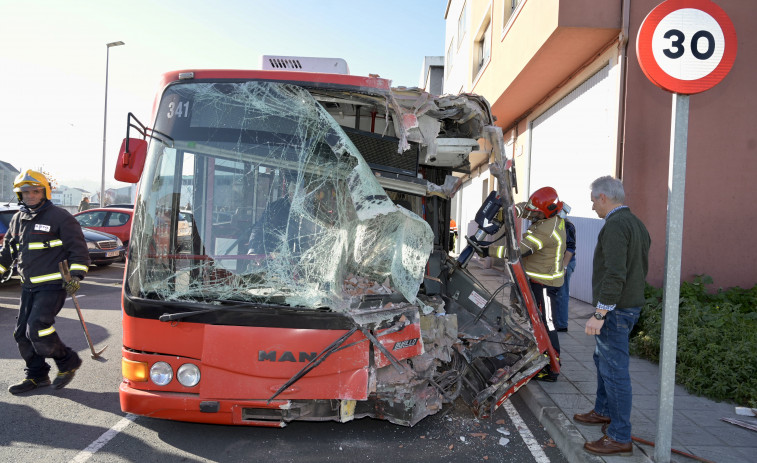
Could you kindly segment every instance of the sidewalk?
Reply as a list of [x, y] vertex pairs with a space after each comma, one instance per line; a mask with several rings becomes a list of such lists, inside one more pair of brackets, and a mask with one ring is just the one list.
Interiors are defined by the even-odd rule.
[[[584, 323], [594, 311], [592, 305], [571, 298], [569, 332], [559, 333], [561, 348], [561, 373], [557, 382], [551, 383], [533, 380], [517, 392], [524, 400], [550, 434], [567, 459], [572, 462], [640, 463], [654, 461], [655, 448], [634, 441], [634, 455], [630, 457], [598, 457], [583, 450], [584, 441], [599, 439], [602, 435], [600, 426], [586, 426], [573, 423], [573, 415], [591, 410], [594, 403], [596, 384], [596, 372], [593, 360], [594, 339], [584, 333]], [[733, 418], [757, 423], [757, 418], [735, 415], [734, 404], [720, 403], [690, 394], [681, 386], [675, 386], [672, 448], [713, 462], [724, 463], [757, 462], [757, 432], [722, 421], [721, 418]], [[657, 364], [632, 356], [630, 366], [633, 390], [632, 431], [634, 437], [650, 442], [656, 439], [659, 392], [659, 373]], [[501, 285], [506, 277], [501, 268], [484, 268], [482, 261], [472, 259], [467, 269], [489, 290], [493, 291]], [[672, 452], [670, 462], [681, 463], [698, 461]], [[502, 294], [498, 300], [507, 300], [508, 295]]]

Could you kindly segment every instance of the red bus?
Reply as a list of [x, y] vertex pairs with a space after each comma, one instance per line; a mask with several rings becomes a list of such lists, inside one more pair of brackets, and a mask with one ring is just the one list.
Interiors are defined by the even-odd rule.
[[[139, 183], [124, 281], [121, 407], [125, 412], [165, 419], [210, 423], [282, 427], [292, 420], [341, 421], [370, 416], [410, 426], [460, 397], [478, 417], [486, 417], [548, 362], [550, 349], [519, 262], [510, 188], [511, 171], [504, 169], [502, 131], [495, 127], [488, 103], [478, 95], [433, 96], [418, 89], [391, 88], [388, 79], [283, 69], [251, 70], [188, 70], [164, 73], [149, 127], [130, 114], [115, 176], [117, 180]], [[470, 151], [482, 151], [501, 161], [499, 200], [508, 249], [506, 270], [511, 281], [499, 289], [511, 291], [510, 304], [499, 303], [466, 269], [466, 263], [448, 256], [450, 200], [459, 186], [455, 172], [468, 172]], [[294, 60], [269, 63], [282, 68], [300, 66]]]

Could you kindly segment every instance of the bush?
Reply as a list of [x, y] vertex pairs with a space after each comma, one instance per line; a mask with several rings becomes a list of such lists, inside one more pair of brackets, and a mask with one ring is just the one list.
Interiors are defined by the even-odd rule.
[[[686, 388], [689, 392], [716, 400], [727, 400], [743, 406], [757, 407], [757, 286], [747, 290], [737, 287], [708, 294], [704, 286], [713, 283], [709, 276], [697, 276], [694, 281], [681, 283], [677, 346], [676, 382]], [[663, 290], [648, 285], [645, 293], [646, 302], [638, 323], [631, 336], [631, 353], [655, 362], [659, 362], [663, 301]]]

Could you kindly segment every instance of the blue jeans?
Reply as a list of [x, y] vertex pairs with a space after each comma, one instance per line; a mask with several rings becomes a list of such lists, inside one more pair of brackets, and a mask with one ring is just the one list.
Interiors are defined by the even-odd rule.
[[555, 328], [568, 328], [569, 312], [568, 308], [570, 299], [569, 288], [570, 279], [576, 265], [576, 260], [574, 256], [565, 269], [564, 283], [560, 288], [558, 292], [554, 316]]
[[604, 324], [596, 338], [596, 345], [593, 357], [597, 370], [597, 391], [594, 411], [601, 415], [611, 417], [611, 422], [605, 434], [619, 443], [631, 443], [631, 428], [630, 417], [632, 406], [632, 390], [629, 369], [629, 335], [639, 317], [641, 307], [616, 309], [607, 313]]

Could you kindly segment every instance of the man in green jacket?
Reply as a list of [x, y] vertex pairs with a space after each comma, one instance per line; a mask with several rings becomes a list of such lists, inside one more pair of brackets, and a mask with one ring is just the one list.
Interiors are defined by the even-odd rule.
[[621, 181], [608, 176], [596, 179], [591, 185], [591, 198], [593, 209], [606, 222], [599, 234], [593, 260], [592, 290], [595, 313], [586, 321], [585, 334], [596, 337], [594, 360], [597, 370], [597, 394], [594, 408], [590, 412], [575, 415], [574, 419], [582, 424], [605, 425], [603, 437], [595, 442], [588, 442], [583, 446], [587, 451], [600, 455], [632, 455], [630, 414], [632, 406], [632, 394], [629, 367], [629, 335], [638, 319], [644, 300], [645, 281], [648, 268], [648, 253], [651, 242], [646, 226], [624, 205], [625, 195]]

